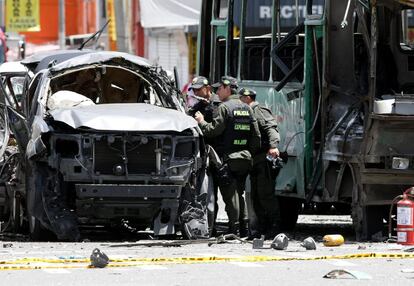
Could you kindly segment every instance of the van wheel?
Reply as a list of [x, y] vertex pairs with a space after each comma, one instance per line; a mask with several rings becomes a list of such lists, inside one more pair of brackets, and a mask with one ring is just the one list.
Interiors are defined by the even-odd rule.
[[56, 236], [50, 231], [44, 227], [41, 223], [32, 213], [34, 207], [32, 204], [36, 202], [35, 197], [36, 195], [40, 195], [37, 191], [37, 186], [46, 186], [47, 171], [46, 167], [42, 166], [39, 164], [28, 163], [26, 172], [26, 206], [27, 216], [29, 231], [29, 235], [32, 241], [50, 241], [56, 240]]
[[33, 216], [32, 216], [28, 214], [29, 234], [31, 240], [34, 241], [55, 241], [56, 239], [55, 235], [50, 231], [46, 229], [41, 225], [40, 221]]

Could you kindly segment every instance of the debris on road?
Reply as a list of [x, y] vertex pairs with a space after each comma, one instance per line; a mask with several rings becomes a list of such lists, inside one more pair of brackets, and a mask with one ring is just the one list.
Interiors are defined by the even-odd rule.
[[226, 242], [228, 242], [230, 240], [236, 240], [240, 242], [245, 243], [252, 244], [252, 242], [246, 240], [246, 239], [238, 237], [237, 235], [233, 234], [228, 234], [220, 236], [216, 239], [218, 240], [222, 238]]
[[186, 245], [199, 244], [208, 244], [209, 247], [214, 244], [231, 243], [236, 242], [234, 243], [239, 243], [239, 242], [243, 243], [252, 244], [252, 242], [248, 241], [233, 234], [229, 234], [225, 235], [221, 235], [216, 238], [207, 239], [185, 240], [181, 240], [159, 241], [146, 241], [131, 243], [110, 244], [109, 247], [134, 247], [138, 246], [153, 247], [159, 246], [164, 247], [178, 247]]
[[309, 237], [304, 240], [303, 241], [300, 245], [306, 249], [307, 250], [316, 250], [316, 244], [315, 240], [311, 237]]
[[[270, 248], [269, 246], [265, 247], [264, 243], [266, 238], [262, 235], [260, 239], [258, 238], [253, 239], [252, 244], [252, 248], [255, 249], [267, 249], [286, 250], [286, 247], [287, 249], [289, 238], [284, 234], [282, 233], [277, 235], [271, 243]], [[307, 250], [316, 250], [316, 244], [315, 240], [311, 237], [307, 237], [309, 238], [304, 239], [300, 246], [304, 247]]]
[[410, 247], [403, 250], [405, 252], [414, 252], [414, 247]]
[[111, 247], [132, 247], [141, 246], [152, 247], [156, 246], [169, 247], [179, 247], [184, 245], [200, 243], [207, 243], [212, 240], [208, 239], [206, 240], [181, 240], [161, 241], [147, 241], [131, 243], [126, 243], [112, 244], [108, 246]]
[[255, 249], [263, 249], [264, 247], [264, 242], [265, 238], [263, 234], [260, 239], [258, 238], [254, 238], [252, 242], [253, 243], [252, 248]]
[[96, 268], [104, 268], [108, 265], [109, 261], [109, 259], [107, 255], [99, 250], [98, 248], [95, 248], [92, 253], [90, 257], [91, 262], [91, 266], [95, 267]]
[[337, 234], [333, 234], [331, 235], [325, 235], [323, 238], [323, 243], [324, 245], [329, 247], [334, 246], [339, 246], [343, 244], [344, 244], [344, 237], [341, 235]]
[[369, 280], [373, 278], [368, 274], [360, 271], [351, 270], [347, 270], [337, 269], [338, 270], [333, 270], [323, 276], [323, 278], [336, 279], [350, 279], [365, 280]]
[[284, 250], [287, 248], [289, 239], [288, 238], [284, 233], [281, 233], [277, 235], [276, 236], [272, 242], [271, 244], [271, 248], [279, 250]]

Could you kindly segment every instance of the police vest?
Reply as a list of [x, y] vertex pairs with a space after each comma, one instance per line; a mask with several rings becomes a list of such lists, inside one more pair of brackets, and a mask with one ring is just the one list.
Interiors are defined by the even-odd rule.
[[249, 107], [249, 106], [235, 99], [232, 99], [223, 103], [229, 110], [225, 129], [222, 135], [220, 145], [218, 152], [224, 154], [229, 154], [240, 151], [245, 150], [249, 150], [250, 139], [253, 128], [252, 121], [253, 123], [253, 116]]

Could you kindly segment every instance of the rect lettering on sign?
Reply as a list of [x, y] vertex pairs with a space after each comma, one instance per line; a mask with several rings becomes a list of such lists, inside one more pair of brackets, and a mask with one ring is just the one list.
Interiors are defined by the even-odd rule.
[[398, 207], [397, 210], [397, 223], [398, 225], [402, 225], [409, 226], [413, 224], [413, 215], [412, 208], [406, 207]]

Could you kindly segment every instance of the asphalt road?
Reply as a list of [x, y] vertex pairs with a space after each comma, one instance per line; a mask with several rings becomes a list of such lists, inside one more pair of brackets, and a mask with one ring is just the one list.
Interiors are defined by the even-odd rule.
[[[288, 248], [284, 251], [269, 249], [252, 249], [251, 245], [233, 241], [228, 243], [209, 246], [205, 243], [178, 247], [146, 246], [137, 246], [127, 247], [126, 242], [100, 241], [77, 243], [37, 243], [10, 241], [0, 241], [0, 285], [125, 285], [278, 285], [397, 285], [414, 285], [414, 258], [396, 258], [397, 254], [411, 254], [403, 251], [408, 248], [396, 244], [378, 243], [358, 243], [353, 240], [350, 218], [346, 216], [301, 216], [296, 233], [288, 233], [290, 240]], [[370, 253], [385, 253], [395, 257], [375, 258], [357, 258], [345, 259], [335, 258], [316, 260], [262, 261], [264, 259], [287, 258], [308, 259], [316, 257], [346, 255], [344, 254], [362, 255]], [[123, 262], [111, 262], [108, 267], [101, 269], [88, 269], [90, 255], [95, 248], [99, 248], [111, 259]], [[344, 234], [347, 243], [338, 247], [324, 247], [320, 240], [327, 231]], [[327, 279], [322, 276], [335, 269], [355, 271], [361, 271], [357, 275], [361, 280], [353, 279], [348, 274], [347, 279]], [[300, 240], [311, 234], [318, 241], [317, 250], [307, 251], [300, 246]], [[63, 263], [62, 259], [79, 259], [79, 264], [75, 261]], [[196, 260], [182, 262], [182, 258], [192, 258]], [[31, 270], [22, 270], [36, 266], [41, 269]], [[13, 266], [16, 270], [4, 269]], [[156, 261], [148, 261], [149, 257]], [[18, 261], [16, 259], [32, 259]], [[271, 242], [267, 241], [265, 247]]]

